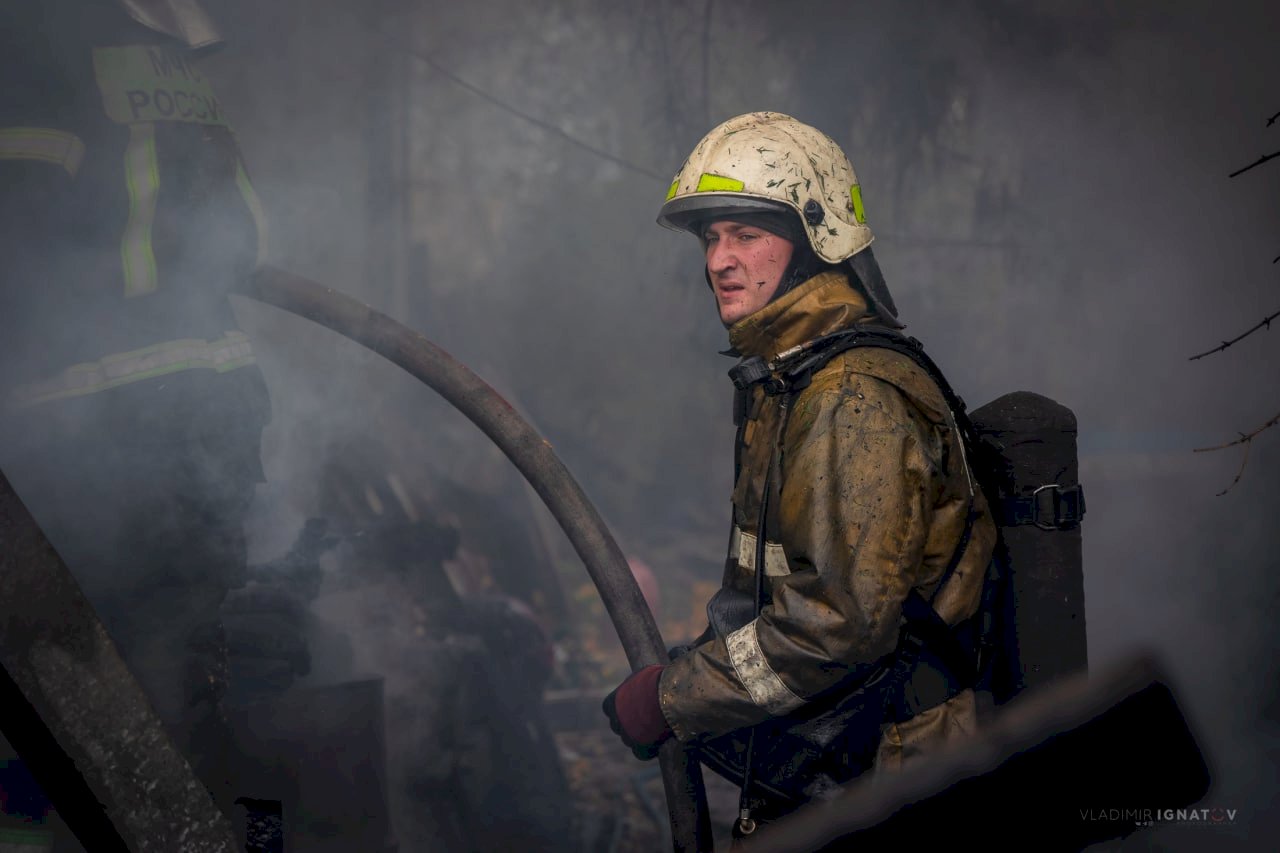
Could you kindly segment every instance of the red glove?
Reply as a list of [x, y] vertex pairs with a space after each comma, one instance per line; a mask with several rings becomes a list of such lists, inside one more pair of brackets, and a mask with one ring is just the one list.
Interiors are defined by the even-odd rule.
[[638, 758], [646, 760], [656, 757], [659, 748], [673, 733], [662, 712], [658, 695], [659, 680], [665, 665], [653, 664], [633, 673], [604, 699], [603, 708], [613, 730]]

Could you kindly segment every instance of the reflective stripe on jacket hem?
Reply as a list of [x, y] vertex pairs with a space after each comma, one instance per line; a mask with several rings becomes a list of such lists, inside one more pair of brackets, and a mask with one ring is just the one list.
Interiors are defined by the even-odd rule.
[[729, 634], [726, 639], [728, 654], [739, 679], [755, 704], [775, 716], [783, 715], [801, 706], [805, 701], [786, 686], [768, 663], [759, 644], [757, 633], [757, 620], [753, 620], [745, 626]]
[[49, 379], [16, 387], [10, 402], [17, 409], [56, 400], [87, 395], [153, 377], [194, 369], [211, 369], [222, 373], [255, 363], [249, 338], [241, 332], [228, 331], [223, 338], [213, 341], [190, 339], [167, 342], [128, 352], [110, 355], [96, 361], [74, 365]]

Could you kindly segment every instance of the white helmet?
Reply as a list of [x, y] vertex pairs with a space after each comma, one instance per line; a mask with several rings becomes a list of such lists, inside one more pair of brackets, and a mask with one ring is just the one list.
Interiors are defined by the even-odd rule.
[[810, 245], [817, 257], [833, 265], [847, 259], [871, 244], [873, 238], [865, 217], [859, 184], [850, 162], [835, 142], [823, 133], [788, 116], [772, 112], [755, 112], [732, 118], [713, 129], [696, 146], [673, 181], [658, 219], [659, 223], [678, 230], [686, 230], [720, 211], [775, 210], [789, 207], [804, 221]]
[[698, 234], [702, 223], [736, 214], [795, 212], [814, 255], [827, 264], [848, 263], [884, 320], [898, 326], [895, 307], [869, 249], [874, 237], [867, 224], [860, 187], [851, 163], [837, 144], [826, 134], [787, 115], [773, 112], [754, 112], [731, 118], [710, 131], [695, 147], [672, 182], [657, 222], [666, 227]]

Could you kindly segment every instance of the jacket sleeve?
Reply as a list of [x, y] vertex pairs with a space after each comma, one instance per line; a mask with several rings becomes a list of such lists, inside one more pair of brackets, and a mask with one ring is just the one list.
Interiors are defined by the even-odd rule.
[[11, 384], [21, 380], [15, 369], [13, 341], [31, 337], [31, 302], [50, 301], [49, 293], [69, 293], [67, 283], [74, 280], [76, 261], [83, 263], [83, 253], [74, 228], [76, 212], [84, 208], [83, 200], [76, 195], [75, 177], [60, 165], [37, 160], [9, 157], [0, 159], [0, 257], [5, 277], [4, 286], [0, 287], [0, 341], [6, 342], [7, 369], [0, 374], [0, 401], [7, 399]]
[[869, 376], [845, 373], [840, 382], [812, 386], [798, 398], [784, 436], [778, 531], [790, 573], [771, 579], [772, 600], [756, 619], [724, 639], [716, 638], [671, 664], [663, 675], [660, 692], [664, 711], [677, 737], [713, 736], [786, 713], [858, 670], [869, 673], [896, 646], [902, 603], [911, 588], [929, 583], [929, 573], [941, 574], [940, 537], [930, 531], [933, 510], [944, 486], [942, 447], [938, 429], [891, 384]]

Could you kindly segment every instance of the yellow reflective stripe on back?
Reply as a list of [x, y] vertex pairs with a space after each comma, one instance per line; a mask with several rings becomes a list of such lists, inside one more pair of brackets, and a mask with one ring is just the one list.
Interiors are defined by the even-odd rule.
[[123, 353], [106, 356], [97, 361], [73, 365], [52, 378], [20, 387], [15, 390], [12, 403], [21, 408], [60, 399], [83, 396], [145, 379], [192, 369], [211, 369], [221, 373], [255, 363], [249, 338], [241, 332], [228, 331], [223, 338], [213, 341], [190, 339], [167, 342]]
[[268, 231], [267, 219], [260, 200], [250, 181], [242, 161], [237, 158], [236, 173], [236, 183], [254, 221], [257, 237], [257, 246], [256, 263], [259, 267], [264, 263], [267, 251]]
[[714, 192], [719, 191], [736, 192], [744, 190], [744, 183], [739, 180], [708, 173], [704, 173], [700, 178], [695, 192]]
[[858, 223], [865, 224], [866, 218], [864, 206], [859, 184], [855, 184], [851, 186], [850, 193], [852, 210]]
[[37, 160], [62, 166], [70, 176], [74, 177], [83, 159], [85, 147], [81, 139], [74, 134], [53, 129], [29, 127], [0, 128], [0, 159], [27, 160]]
[[671, 200], [676, 194], [679, 184], [679, 177], [677, 177], [671, 184], [668, 192], [666, 196], [667, 201]]
[[125, 173], [129, 198], [129, 216], [122, 242], [122, 254], [124, 277], [124, 294], [126, 298], [136, 297], [154, 292], [157, 288], [157, 274], [152, 242], [152, 227], [154, 222], [159, 183], [158, 165], [155, 144], [154, 123], [144, 122], [129, 125], [130, 137], [125, 154]]

